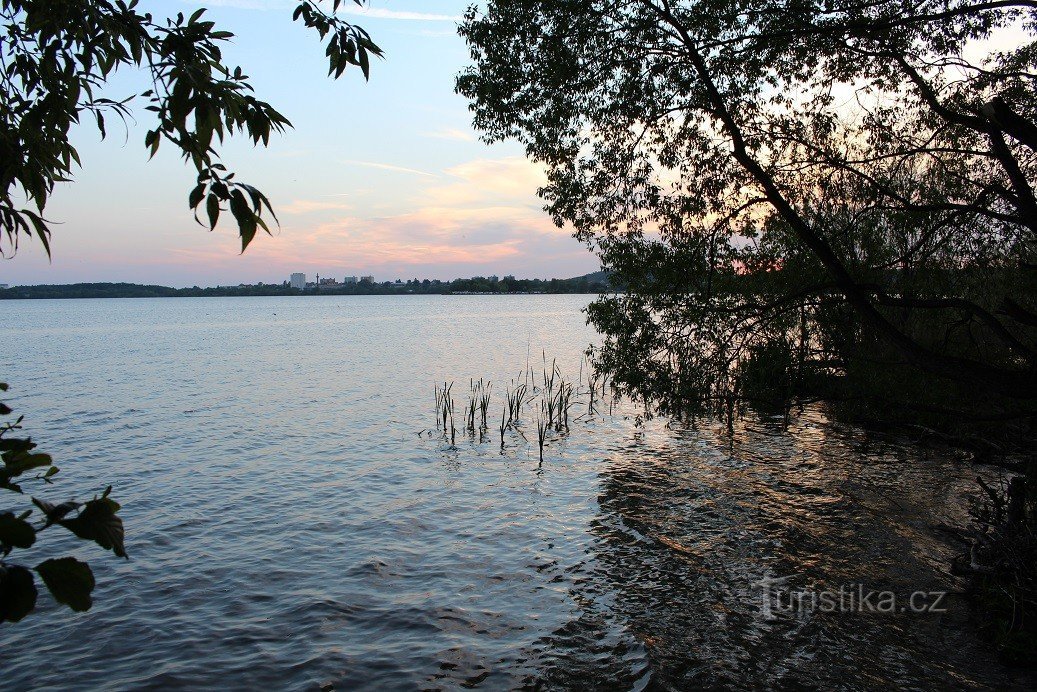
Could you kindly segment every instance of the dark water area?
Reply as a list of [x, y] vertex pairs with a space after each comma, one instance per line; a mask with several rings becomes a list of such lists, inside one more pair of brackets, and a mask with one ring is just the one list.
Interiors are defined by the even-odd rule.
[[[123, 507], [129, 562], [47, 531], [32, 559], [70, 553], [91, 563], [98, 581], [92, 611], [75, 615], [41, 594], [37, 613], [0, 630], [0, 685], [5, 689], [135, 689], [204, 688], [341, 689], [1034, 689], [1035, 679], [1003, 668], [980, 637], [948, 563], [959, 547], [945, 527], [963, 526], [977, 471], [946, 453], [867, 434], [829, 419], [823, 406], [805, 408], [785, 429], [780, 420], [752, 413], [736, 424], [733, 436], [715, 420], [680, 426], [656, 418], [639, 425], [636, 407], [600, 401], [592, 414], [585, 391], [577, 395], [569, 434], [551, 433], [540, 464], [534, 410], [498, 440], [505, 382], [553, 357], [570, 381], [580, 377], [582, 350], [598, 339], [580, 314], [588, 296], [417, 296], [40, 301], [0, 302], [0, 378], [12, 384], [9, 401], [62, 471], [55, 486], [31, 490], [44, 499], [84, 498], [110, 484]], [[470, 377], [494, 381], [486, 439], [460, 433], [454, 446], [435, 429], [433, 383], [452, 379], [458, 408], [463, 407]], [[896, 594], [894, 613], [781, 605], [782, 594], [848, 593], [857, 588]], [[901, 611], [913, 592], [946, 592], [936, 612]]]

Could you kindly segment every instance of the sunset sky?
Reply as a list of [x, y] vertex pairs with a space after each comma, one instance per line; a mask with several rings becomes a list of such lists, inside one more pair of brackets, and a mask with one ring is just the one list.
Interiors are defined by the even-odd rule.
[[[151, 122], [142, 109], [126, 129], [113, 122], [103, 143], [94, 127], [84, 126], [72, 134], [84, 164], [74, 183], [59, 186], [45, 214], [54, 224], [50, 263], [37, 243], [24, 241], [15, 259], [0, 263], [0, 283], [19, 284], [118, 281], [183, 286], [283, 281], [294, 271], [327, 276], [374, 274], [377, 279], [450, 278], [487, 274], [545, 278], [574, 276], [599, 269], [595, 257], [547, 218], [535, 193], [544, 176], [513, 142], [486, 147], [471, 128], [466, 101], [453, 93], [454, 76], [468, 63], [467, 49], [455, 29], [468, 0], [373, 0], [371, 11], [356, 10], [357, 20], [386, 52], [386, 60], [374, 62], [369, 84], [354, 70], [335, 81], [329, 78], [319, 38], [291, 20], [292, 0], [143, 0], [140, 6], [158, 17], [209, 7], [208, 18], [237, 35], [224, 51], [226, 60], [251, 75], [258, 97], [270, 102], [292, 121], [295, 129], [273, 139], [269, 148], [253, 148], [247, 140], [231, 141], [222, 149], [227, 166], [268, 194], [282, 222], [274, 237], [260, 236], [242, 256], [234, 225], [224, 222], [212, 233], [194, 223], [186, 198], [196, 176], [167, 145], [150, 163], [142, 139]], [[107, 96], [122, 97], [149, 88], [142, 73], [127, 70], [116, 77]]]

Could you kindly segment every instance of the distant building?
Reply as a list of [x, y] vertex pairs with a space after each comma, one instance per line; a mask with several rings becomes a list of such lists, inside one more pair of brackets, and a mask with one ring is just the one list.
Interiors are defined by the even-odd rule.
[[297, 289], [304, 289], [306, 286], [306, 275], [303, 273], [292, 273], [290, 279], [290, 287]]
[[342, 284], [358, 284], [358, 276], [345, 276]]
[[339, 285], [337, 279], [333, 278], [325, 278], [319, 280], [319, 286], [335, 286]]
[[0, 289], [5, 289], [9, 288], [9, 285], [5, 283], [1, 284], [0, 285]]
[[375, 279], [374, 280], [374, 276], [369, 275], [367, 276], [362, 276], [360, 279], [360, 283], [369, 284], [373, 284]]
[[507, 281], [515, 281], [515, 276], [513, 275], [505, 275], [504, 280]]
[[498, 276], [494, 275], [490, 275], [487, 280], [491, 283], [496, 283], [499, 281]]

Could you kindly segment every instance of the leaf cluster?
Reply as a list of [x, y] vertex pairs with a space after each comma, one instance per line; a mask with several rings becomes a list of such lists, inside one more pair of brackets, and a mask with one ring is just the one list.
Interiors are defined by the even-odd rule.
[[[43, 532], [52, 527], [60, 527], [82, 540], [95, 543], [121, 557], [126, 558], [123, 521], [118, 515], [121, 506], [110, 497], [110, 486], [99, 495], [85, 502], [70, 500], [55, 504], [35, 496], [30, 497], [33, 506], [19, 511], [0, 511], [0, 622], [18, 622], [35, 608], [38, 596], [34, 573], [39, 576], [54, 599], [76, 611], [85, 611], [91, 607], [95, 581], [90, 565], [70, 556], [43, 560], [31, 568], [13, 561], [26, 558], [24, 552], [34, 547]], [[28, 482], [49, 486], [59, 471], [48, 454], [36, 452], [37, 445], [30, 438], [18, 435], [24, 417], [0, 423], [0, 489], [24, 496], [23, 484]], [[12, 416], [10, 407], [0, 401], [0, 416]], [[8, 385], [0, 382], [0, 392], [7, 392]], [[32, 520], [38, 511], [39, 520]]]
[[[68, 137], [73, 126], [89, 119], [104, 138], [113, 117], [126, 122], [138, 102], [155, 118], [143, 141], [151, 157], [165, 144], [174, 148], [198, 173], [197, 185], [189, 193], [189, 206], [212, 230], [223, 212], [229, 211], [238, 227], [244, 252], [260, 228], [270, 233], [264, 214], [276, 220], [269, 201], [258, 189], [236, 180], [221, 161], [217, 147], [227, 135], [244, 134], [256, 144], [268, 145], [271, 134], [290, 128], [290, 121], [268, 103], [257, 98], [247, 75], [224, 61], [221, 47], [234, 36], [204, 18], [205, 9], [160, 20], [138, 10], [138, 0], [1, 0], [0, 11], [0, 253], [13, 254], [21, 236], [35, 236], [50, 253], [50, 224], [42, 215], [56, 183], [69, 181], [81, 158]], [[334, 15], [343, 0], [333, 0], [330, 14], [319, 7], [320, 0], [303, 0], [293, 16], [328, 41], [329, 74], [339, 77], [349, 64], [359, 67], [367, 79], [372, 55], [383, 55], [364, 30]], [[146, 70], [153, 85], [149, 90], [117, 99], [105, 96], [105, 86], [120, 67]]]

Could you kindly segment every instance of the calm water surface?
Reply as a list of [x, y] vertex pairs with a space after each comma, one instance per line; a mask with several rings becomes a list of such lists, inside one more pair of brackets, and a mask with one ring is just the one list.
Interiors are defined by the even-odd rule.
[[456, 448], [434, 433], [433, 383], [451, 379], [460, 409], [471, 377], [495, 381], [490, 417], [500, 420], [502, 385], [526, 366], [556, 357], [564, 374], [576, 380], [583, 350], [597, 338], [581, 316], [585, 296], [461, 296], [112, 300], [0, 302], [0, 372], [12, 385], [11, 402], [62, 470], [59, 483], [36, 494], [49, 499], [82, 498], [110, 483], [123, 507], [130, 561], [44, 533], [43, 546], [91, 561], [98, 580], [93, 610], [75, 616], [42, 596], [37, 614], [0, 630], [0, 676], [3, 688], [196, 688], [351, 689], [562, 688], [881, 688], [892, 683], [917, 689], [1028, 687], [1034, 681], [1009, 676], [975, 635], [966, 604], [952, 592], [945, 614], [763, 613], [762, 576], [791, 576], [790, 585], [821, 589], [859, 583], [900, 593], [960, 589], [945, 568], [955, 548], [939, 526], [961, 524], [960, 499], [973, 490], [974, 469], [828, 422], [822, 409], [807, 409], [786, 429], [766, 417], [750, 416], [730, 436], [714, 421], [678, 426], [656, 419], [639, 426], [630, 406], [588, 414], [585, 395], [574, 408], [571, 433], [551, 437], [542, 466], [535, 450], [536, 424], [528, 418], [507, 434], [502, 454], [494, 424], [485, 443], [459, 433]]

